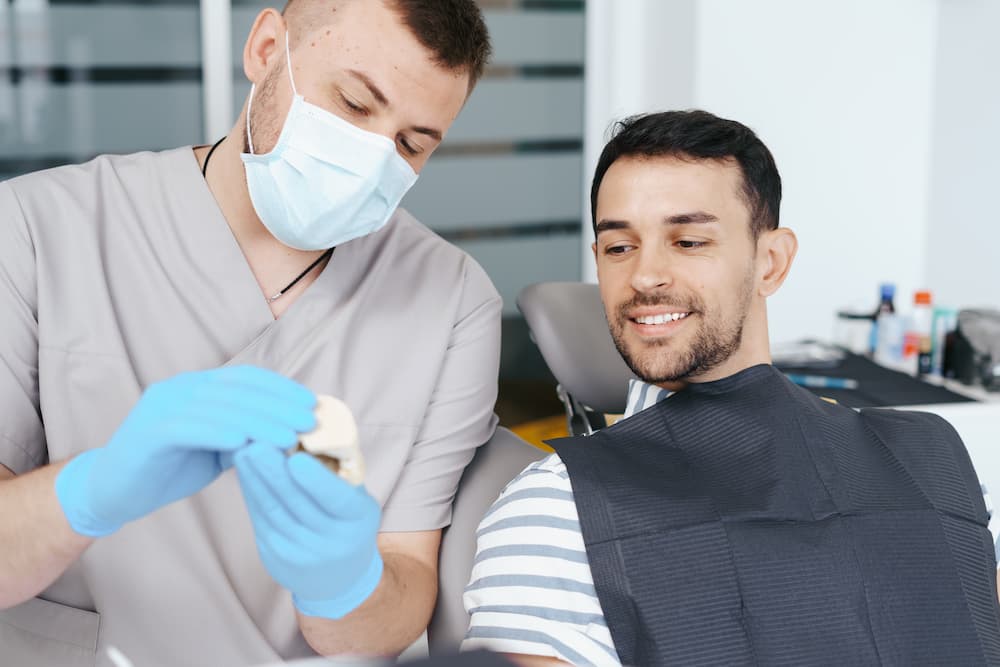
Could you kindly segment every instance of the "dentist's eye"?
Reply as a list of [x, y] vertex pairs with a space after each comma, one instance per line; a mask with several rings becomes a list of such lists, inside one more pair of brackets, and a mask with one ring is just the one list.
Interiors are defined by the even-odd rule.
[[412, 145], [406, 137], [399, 137], [398, 142], [406, 153], [411, 156], [415, 156], [421, 153], [422, 149], [418, 146]]
[[352, 112], [361, 115], [365, 116], [369, 115], [368, 110], [364, 107], [353, 102], [345, 96], [341, 95], [342, 103]]

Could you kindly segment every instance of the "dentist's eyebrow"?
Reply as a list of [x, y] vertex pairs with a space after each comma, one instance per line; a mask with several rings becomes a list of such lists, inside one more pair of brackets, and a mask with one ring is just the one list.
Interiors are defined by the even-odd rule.
[[360, 81], [369, 91], [380, 105], [384, 107], [389, 107], [389, 102], [384, 94], [366, 74], [356, 70], [348, 70], [348, 73]]
[[696, 212], [686, 213], [669, 216], [663, 220], [669, 224], [692, 224], [718, 222], [718, 218], [714, 215], [701, 211]]
[[412, 131], [420, 134], [423, 134], [430, 137], [438, 142], [441, 142], [443, 138], [443, 135], [441, 131], [431, 128], [419, 126], [416, 126], [411, 128]]

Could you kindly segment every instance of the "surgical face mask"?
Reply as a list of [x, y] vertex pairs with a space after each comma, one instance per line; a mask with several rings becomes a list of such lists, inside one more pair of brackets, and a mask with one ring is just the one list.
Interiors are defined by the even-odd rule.
[[262, 222], [274, 237], [287, 246], [302, 250], [326, 249], [377, 231], [385, 225], [418, 176], [397, 152], [394, 142], [386, 137], [363, 130], [327, 111], [305, 101], [295, 89], [286, 34], [286, 60], [294, 98], [276, 145], [268, 154], [255, 154], [251, 137], [250, 112], [255, 90], [251, 90], [247, 113], [247, 135], [250, 152], [241, 154], [252, 204]]

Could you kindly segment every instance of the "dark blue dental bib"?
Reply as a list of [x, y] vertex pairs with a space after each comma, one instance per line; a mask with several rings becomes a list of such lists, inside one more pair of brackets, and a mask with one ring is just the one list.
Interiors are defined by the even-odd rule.
[[934, 415], [879, 409], [856, 411], [826, 402], [796, 386], [770, 365], [758, 365], [716, 382], [691, 385], [661, 403], [592, 436], [550, 442], [568, 467], [596, 589], [620, 658], [627, 665], [1000, 665], [1000, 606], [997, 601], [994, 550], [979, 482], [960, 438], [951, 426]]

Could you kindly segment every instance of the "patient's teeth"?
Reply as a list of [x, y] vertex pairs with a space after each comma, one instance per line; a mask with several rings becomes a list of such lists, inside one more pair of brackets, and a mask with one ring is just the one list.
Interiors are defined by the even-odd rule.
[[679, 320], [687, 317], [688, 313], [668, 313], [651, 316], [647, 316], [637, 317], [636, 320], [639, 324], [650, 325], [657, 325]]

